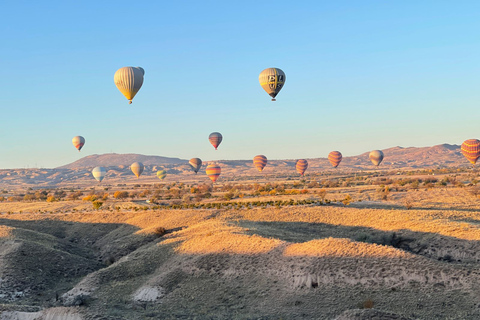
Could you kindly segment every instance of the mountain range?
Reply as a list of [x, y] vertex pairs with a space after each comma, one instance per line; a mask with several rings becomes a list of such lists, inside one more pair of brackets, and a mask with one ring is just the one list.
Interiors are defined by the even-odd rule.
[[[166, 169], [168, 174], [166, 181], [174, 182], [178, 179], [201, 179], [208, 181], [205, 175], [205, 166], [212, 161], [205, 161], [196, 177], [185, 159], [136, 154], [110, 154], [90, 155], [71, 163], [52, 169], [8, 169], [0, 170], [0, 187], [53, 187], [77, 185], [91, 185], [95, 183], [90, 172], [96, 166], [106, 167], [108, 171], [105, 182], [118, 183], [158, 182], [155, 175], [157, 170]], [[458, 145], [443, 144], [430, 147], [394, 147], [382, 150], [385, 156], [383, 162], [378, 168], [373, 166], [368, 157], [369, 151], [356, 156], [344, 157], [337, 170], [351, 171], [356, 170], [389, 169], [399, 170], [406, 169], [456, 167], [466, 167], [470, 166], [469, 162], [464, 158]], [[222, 177], [256, 176], [260, 174], [253, 166], [252, 159], [247, 160], [223, 160], [213, 161], [221, 166], [222, 170]], [[296, 175], [294, 170], [296, 159], [286, 159], [284, 160], [270, 160], [262, 173], [266, 174]], [[313, 172], [334, 170], [326, 157], [307, 159], [309, 164], [306, 174]], [[129, 168], [130, 164], [137, 161], [145, 164], [145, 170], [138, 181]]]

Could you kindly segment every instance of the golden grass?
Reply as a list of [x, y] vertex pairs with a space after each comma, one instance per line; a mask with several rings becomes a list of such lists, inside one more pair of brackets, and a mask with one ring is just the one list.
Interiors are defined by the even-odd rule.
[[13, 232], [14, 228], [6, 226], [0, 226], [0, 238], [12, 238], [13, 236]]
[[250, 235], [241, 234], [246, 230], [239, 227], [229, 225], [223, 221], [215, 220], [207, 220], [189, 228], [174, 233], [171, 238], [162, 242], [165, 244], [176, 242], [182, 242], [176, 249], [177, 252], [187, 254], [202, 254], [217, 253], [240, 254], [259, 254], [268, 252], [285, 242], [275, 239], [270, 239], [255, 235]]
[[303, 243], [299, 243], [288, 245], [284, 251], [284, 256], [299, 256], [322, 257], [351, 257], [386, 258], [413, 258], [413, 255], [397, 249], [381, 245], [358, 242], [343, 238], [330, 238], [314, 240]]
[[[444, 213], [443, 211], [433, 214], [432, 210], [393, 210], [327, 206], [321, 207], [295, 207], [263, 210], [261, 209], [243, 210], [235, 212], [225, 212], [225, 216], [234, 219], [243, 219], [255, 221], [265, 221], [321, 223], [342, 226], [349, 226], [368, 227], [386, 231], [393, 231], [405, 229], [417, 232], [435, 233], [451, 237], [467, 240], [480, 240], [480, 229], [477, 225], [466, 222], [458, 221], [453, 221], [447, 218], [443, 218]], [[480, 213], [476, 215], [480, 218]], [[470, 213], [467, 215], [474, 215]]]

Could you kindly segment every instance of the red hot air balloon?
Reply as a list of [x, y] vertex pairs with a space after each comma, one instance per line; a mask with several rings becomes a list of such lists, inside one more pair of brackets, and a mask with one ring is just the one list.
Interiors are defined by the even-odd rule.
[[299, 174], [303, 176], [305, 172], [308, 167], [308, 163], [307, 160], [303, 159], [298, 159], [296, 163], [296, 169]]
[[214, 132], [209, 135], [209, 140], [210, 142], [214, 147], [216, 151], [218, 146], [219, 146], [223, 139], [222, 135], [218, 132]]
[[338, 151], [333, 151], [329, 153], [328, 158], [329, 161], [334, 168], [337, 168], [340, 163], [342, 159], [342, 154]]
[[475, 165], [477, 160], [480, 156], [480, 141], [476, 139], [468, 139], [463, 142], [461, 146], [461, 151], [462, 153], [472, 165]]
[[258, 155], [254, 157], [253, 162], [255, 166], [260, 172], [263, 170], [267, 163], [267, 158], [263, 155]]
[[211, 164], [207, 166], [206, 171], [207, 176], [214, 182], [216, 182], [217, 178], [220, 176], [221, 172], [221, 167], [215, 164]]

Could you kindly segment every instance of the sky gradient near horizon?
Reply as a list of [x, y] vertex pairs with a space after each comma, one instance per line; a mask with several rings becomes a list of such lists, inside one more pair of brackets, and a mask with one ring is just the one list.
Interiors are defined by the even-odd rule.
[[[331, 150], [339, 150], [346, 156], [397, 146], [429, 146], [443, 143], [460, 144], [467, 138], [480, 138], [480, 72], [479, 1], [408, 1], [396, 2], [374, 1], [285, 1], [269, 2], [247, 1], [236, 2], [218, 1], [137, 1], [59, 1], [39, 2], [6, 0], [0, 4], [4, 16], [0, 22], [2, 38], [0, 87], [4, 90], [0, 100], [3, 120], [0, 129], [0, 168], [57, 167], [91, 154], [116, 153], [136, 153], [189, 159], [196, 156], [204, 160], [229, 159], [249, 159], [262, 153], [270, 159], [288, 159], [326, 157]], [[145, 70], [145, 82], [130, 106], [113, 82], [114, 71], [123, 66], [142, 66]], [[274, 103], [258, 84], [258, 74], [267, 67], [279, 67], [286, 73], [287, 81]], [[214, 131], [222, 132], [224, 139], [217, 151], [208, 143], [208, 135]], [[83, 135], [87, 142], [79, 154], [71, 143], [72, 136]]]

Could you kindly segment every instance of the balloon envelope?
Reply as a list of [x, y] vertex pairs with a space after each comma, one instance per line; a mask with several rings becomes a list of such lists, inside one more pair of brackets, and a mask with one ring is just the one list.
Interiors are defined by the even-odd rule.
[[258, 155], [253, 158], [253, 162], [255, 166], [260, 172], [263, 170], [267, 163], [267, 158], [263, 155]]
[[461, 151], [462, 153], [473, 166], [476, 162], [480, 156], [480, 141], [476, 139], [468, 139], [463, 142], [461, 146]]
[[158, 170], [157, 173], [157, 177], [161, 180], [165, 179], [165, 178], [167, 174], [168, 173], [164, 170]]
[[141, 175], [144, 170], [144, 165], [140, 162], [136, 162], [132, 164], [130, 168], [131, 168], [131, 171], [135, 174], [137, 178]]
[[140, 89], [143, 83], [144, 79], [144, 69], [140, 67], [124, 67], [117, 70], [114, 76], [114, 80], [115, 84], [122, 94], [128, 99], [130, 104], [132, 103], [132, 100]]
[[72, 140], [72, 145], [73, 143], [74, 147], [78, 149], [79, 152], [85, 144], [85, 139], [81, 136], [75, 136]]
[[211, 164], [207, 166], [206, 171], [207, 176], [214, 182], [216, 182], [221, 173], [221, 167], [215, 164]]
[[100, 182], [104, 179], [105, 176], [107, 171], [106, 170], [104, 167], [96, 167], [92, 170], [92, 174], [95, 179]]
[[259, 80], [260, 84], [265, 91], [272, 97], [272, 101], [275, 101], [275, 98], [280, 91], [283, 87], [286, 80], [286, 75], [281, 69], [277, 68], [267, 68], [261, 72], [259, 76]]
[[217, 148], [222, 141], [223, 139], [222, 135], [218, 132], [214, 132], [209, 135], [209, 139], [210, 143], [214, 146], [215, 150], [217, 150]]
[[305, 172], [308, 167], [308, 163], [307, 160], [303, 159], [298, 159], [296, 163], [296, 169], [299, 174], [303, 176]]
[[189, 164], [192, 168], [195, 173], [196, 173], [200, 170], [202, 163], [201, 159], [197, 158], [192, 158], [191, 160], [190, 158]]
[[338, 167], [342, 159], [342, 154], [338, 151], [333, 151], [329, 153], [328, 158], [329, 161], [334, 168]]
[[369, 157], [371, 161], [375, 166], [379, 166], [379, 165], [382, 161], [384, 157], [384, 156], [383, 152], [379, 150], [375, 150], [370, 152]]

